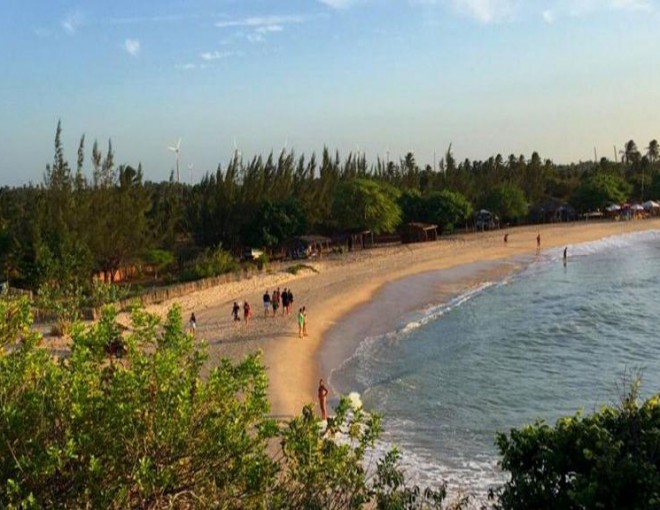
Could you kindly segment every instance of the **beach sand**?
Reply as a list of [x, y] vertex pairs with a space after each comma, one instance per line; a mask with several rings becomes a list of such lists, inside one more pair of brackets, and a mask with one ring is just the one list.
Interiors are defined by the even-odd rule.
[[[304, 270], [295, 275], [286, 272], [266, 273], [247, 280], [230, 283], [147, 308], [151, 311], [163, 315], [175, 302], [181, 305], [185, 321], [194, 311], [198, 325], [197, 336], [207, 341], [209, 350], [209, 367], [214, 367], [223, 356], [238, 360], [250, 353], [261, 350], [270, 381], [271, 414], [280, 418], [300, 414], [303, 404], [312, 403], [319, 412], [315, 397], [319, 378], [328, 379], [328, 363], [320, 363], [318, 358], [320, 346], [328, 331], [345, 315], [371, 299], [385, 284], [411, 275], [483, 262], [512, 259], [537, 253], [536, 236], [541, 233], [541, 251], [568, 246], [569, 261], [572, 245], [642, 230], [660, 229], [660, 218], [625, 222], [606, 221], [521, 227], [482, 233], [459, 234], [431, 243], [398, 246], [368, 250], [304, 261], [315, 270]], [[277, 289], [292, 288], [295, 301], [290, 315], [282, 317], [280, 309], [277, 317], [264, 318], [262, 300], [263, 291]], [[241, 303], [247, 299], [252, 306], [253, 316], [249, 325], [232, 322], [231, 309], [234, 301]], [[298, 308], [304, 305], [307, 309], [308, 337], [298, 338], [296, 315]], [[474, 275], [458, 283], [443, 291], [448, 296], [474, 284]], [[341, 335], [332, 334], [333, 342], [341, 342]], [[503, 235], [509, 232], [508, 243], [503, 243]]]

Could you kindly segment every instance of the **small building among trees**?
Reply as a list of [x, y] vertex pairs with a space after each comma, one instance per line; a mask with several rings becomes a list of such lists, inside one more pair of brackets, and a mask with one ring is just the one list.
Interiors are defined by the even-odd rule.
[[404, 224], [401, 230], [401, 238], [403, 243], [411, 243], [435, 241], [438, 239], [438, 225], [415, 222]]

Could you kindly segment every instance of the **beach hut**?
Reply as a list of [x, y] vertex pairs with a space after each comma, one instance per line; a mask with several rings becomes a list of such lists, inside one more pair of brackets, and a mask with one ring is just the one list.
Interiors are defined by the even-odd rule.
[[292, 238], [285, 243], [285, 247], [289, 258], [296, 259], [302, 259], [314, 256], [319, 256], [323, 253], [329, 251], [332, 240], [328, 237], [317, 235], [303, 235]]
[[477, 231], [492, 230], [499, 227], [499, 219], [494, 214], [487, 210], [481, 209], [475, 213], [475, 228]]
[[645, 201], [642, 205], [647, 212], [652, 216], [656, 216], [660, 215], [660, 203], [657, 202], [652, 200]]
[[333, 244], [344, 246], [350, 251], [354, 251], [363, 249], [369, 246], [373, 245], [373, 235], [370, 230], [362, 229], [354, 229], [341, 232], [333, 237]]
[[403, 243], [410, 243], [434, 241], [438, 239], [437, 225], [414, 222], [403, 225], [401, 232], [401, 239]]

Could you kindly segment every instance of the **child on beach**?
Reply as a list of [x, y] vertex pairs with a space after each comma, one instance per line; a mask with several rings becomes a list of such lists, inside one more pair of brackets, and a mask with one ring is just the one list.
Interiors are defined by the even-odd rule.
[[247, 325], [252, 314], [251, 308], [248, 302], [246, 301], [245, 300], [243, 307], [243, 315], [246, 326]]
[[197, 325], [196, 324], [196, 318], [194, 312], [193, 312], [190, 317], [189, 322], [191, 333], [194, 337], [195, 334]]
[[233, 317], [235, 322], [240, 322], [241, 319], [240, 319], [239, 315], [240, 311], [240, 307], [236, 301], [235, 301], [233, 305], [232, 312]]

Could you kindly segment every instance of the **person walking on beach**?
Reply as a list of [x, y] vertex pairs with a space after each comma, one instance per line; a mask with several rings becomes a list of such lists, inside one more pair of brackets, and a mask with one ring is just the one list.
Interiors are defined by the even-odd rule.
[[304, 305], [301, 310], [302, 310], [303, 318], [303, 331], [302, 329], [303, 336], [307, 336], [307, 319], [306, 308]]
[[252, 314], [252, 311], [250, 306], [248, 302], [246, 300], [243, 305], [243, 315], [246, 326], [247, 325]]
[[541, 244], [541, 237], [539, 232], [536, 238], [537, 246], [537, 250], [540, 250]]
[[327, 411], [326, 404], [327, 396], [329, 392], [328, 388], [324, 384], [323, 379], [320, 379], [318, 390], [318, 396], [321, 414], [323, 420], [327, 420]]
[[275, 317], [279, 306], [279, 294], [274, 289], [271, 299], [271, 304], [273, 313], [273, 317]]
[[297, 317], [298, 328], [299, 338], [303, 338], [303, 334], [305, 321], [305, 318], [302, 307], [301, 309], [300, 307]]
[[507, 233], [505, 234], [503, 239], [505, 244], [508, 243], [508, 236], [509, 234]]
[[288, 299], [288, 292], [286, 288], [283, 289], [281, 296], [281, 301], [283, 310], [282, 312], [282, 316], [289, 312], [288, 311], [289, 302]]
[[288, 290], [288, 301], [287, 316], [294, 302], [294, 298], [290, 288]]
[[271, 303], [271, 298], [268, 290], [267, 289], [263, 296], [264, 316], [264, 317], [268, 317], [269, 311], [270, 313]]
[[194, 312], [192, 312], [190, 317], [189, 322], [191, 333], [194, 337], [195, 336], [197, 324], [196, 323], [196, 318]]
[[240, 307], [236, 301], [235, 301], [233, 305], [232, 312], [233, 317], [235, 322], [240, 322], [241, 319], [240, 319], [239, 315], [240, 311]]

